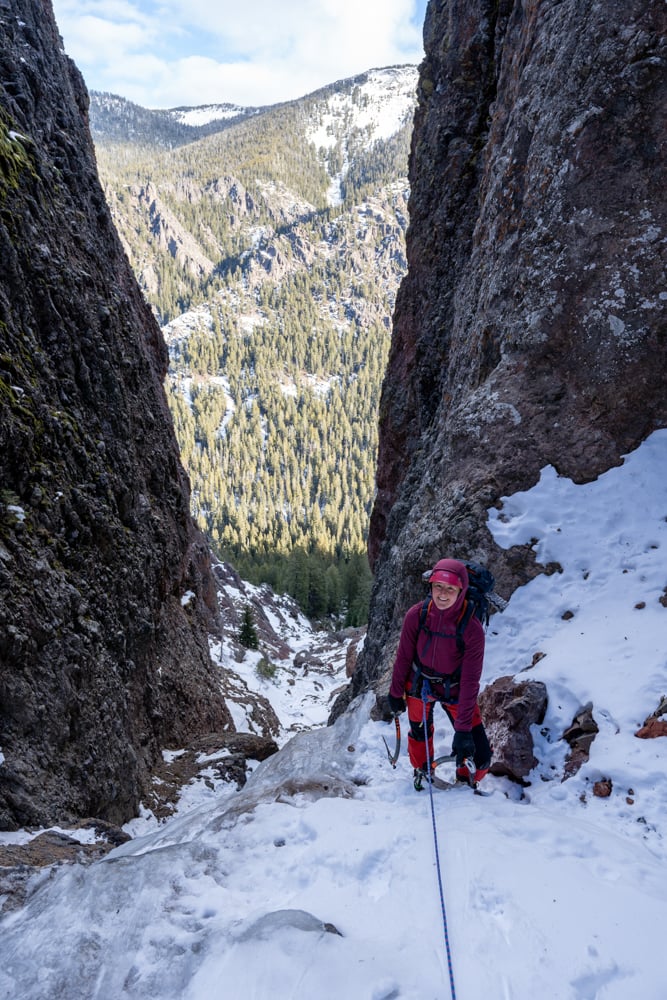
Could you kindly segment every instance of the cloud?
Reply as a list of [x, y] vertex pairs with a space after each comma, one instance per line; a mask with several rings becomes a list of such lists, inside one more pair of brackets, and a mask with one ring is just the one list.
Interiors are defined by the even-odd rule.
[[244, 105], [262, 105], [299, 97], [326, 84], [378, 66], [420, 62], [422, 55], [421, 28], [426, 0], [281, 0], [280, 5], [273, 0], [126, 0], [53, 0], [54, 11], [66, 50], [80, 68], [90, 89], [111, 91], [147, 107], [168, 107], [229, 101]]

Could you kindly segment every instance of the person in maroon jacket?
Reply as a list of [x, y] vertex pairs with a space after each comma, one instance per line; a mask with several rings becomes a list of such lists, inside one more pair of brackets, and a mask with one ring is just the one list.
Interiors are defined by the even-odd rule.
[[[491, 750], [477, 702], [483, 665], [485, 634], [481, 623], [473, 614], [457, 642], [456, 627], [465, 610], [465, 597], [468, 586], [468, 573], [464, 563], [453, 559], [441, 559], [428, 576], [431, 594], [423, 622], [424, 601], [414, 605], [406, 612], [395, 660], [388, 699], [392, 712], [396, 714], [407, 710], [410, 727], [408, 746], [409, 759], [414, 769], [415, 787], [419, 790], [428, 775], [426, 744], [428, 738], [428, 760], [433, 761], [433, 709], [436, 701], [440, 703], [455, 728], [451, 753], [456, 755], [456, 775], [458, 780], [477, 783], [487, 774], [491, 760]], [[426, 708], [427, 734], [424, 733], [424, 715], [423, 686], [425, 678], [428, 682]], [[466, 764], [466, 760], [474, 763], [474, 775]]]

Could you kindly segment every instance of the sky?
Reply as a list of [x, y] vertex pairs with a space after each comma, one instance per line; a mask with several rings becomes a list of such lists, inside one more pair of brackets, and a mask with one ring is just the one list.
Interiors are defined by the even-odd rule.
[[222, 103], [262, 106], [299, 98], [321, 87], [374, 68], [407, 63], [418, 64], [423, 57], [422, 28], [427, 0], [251, 0], [53, 0], [53, 8], [65, 50], [81, 70], [89, 90], [111, 92], [149, 109]]
[[[254, 652], [238, 666], [224, 647], [221, 655], [275, 705], [283, 727], [280, 752], [255, 767], [242, 791], [210, 778], [187, 789], [178, 815], [160, 825], [148, 811], [125, 827], [132, 839], [89, 867], [62, 866], [38, 875], [24, 908], [0, 916], [0, 996], [5, 1000], [211, 1000], [293, 1000], [298, 997], [326, 1000], [525, 1000], [534, 996], [550, 1000], [665, 1000], [664, 933], [667, 913], [667, 738], [640, 740], [634, 734], [667, 692], [667, 560], [667, 430], [659, 430], [621, 464], [587, 485], [576, 485], [547, 466], [533, 489], [503, 499], [502, 510], [489, 510], [488, 525], [500, 547], [532, 543], [539, 560], [559, 562], [563, 572], [539, 576], [513, 593], [508, 608], [489, 624], [483, 684], [508, 674], [544, 682], [550, 699], [544, 722], [532, 730], [537, 763], [525, 789], [489, 774], [484, 798], [465, 788], [415, 792], [405, 749], [392, 770], [381, 737], [392, 739], [393, 725], [369, 718], [373, 696], [364, 696], [333, 727], [322, 726], [337, 683], [320, 684], [285, 667], [270, 680], [258, 677]], [[588, 701], [599, 728], [588, 760], [574, 777], [562, 781], [566, 749], [561, 734]], [[443, 713], [436, 711], [436, 754], [448, 753], [452, 735]], [[612, 779], [611, 796], [594, 797], [593, 782]], [[313, 727], [290, 737], [292, 723]], [[34, 834], [0, 834], [5, 842]]]

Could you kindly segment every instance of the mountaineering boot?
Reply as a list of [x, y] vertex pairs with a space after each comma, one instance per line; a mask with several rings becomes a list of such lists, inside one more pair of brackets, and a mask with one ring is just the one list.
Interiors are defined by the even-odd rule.
[[423, 768], [414, 768], [414, 787], [416, 791], [422, 791], [424, 784], [432, 783], [433, 773], [433, 768], [430, 774], [425, 765]]
[[466, 759], [462, 765], [457, 765], [456, 770], [456, 781], [459, 783], [464, 783], [469, 785], [474, 788], [476, 784], [476, 772], [474, 763], [470, 759]]
[[488, 773], [490, 764], [481, 768], [476, 768], [472, 762], [468, 761], [465, 764], [456, 768], [456, 778], [457, 782], [468, 784], [475, 788], [479, 783]]

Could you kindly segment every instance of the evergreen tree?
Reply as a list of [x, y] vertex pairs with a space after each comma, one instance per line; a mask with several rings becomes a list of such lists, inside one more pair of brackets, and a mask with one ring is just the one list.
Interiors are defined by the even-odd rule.
[[241, 626], [238, 635], [238, 639], [241, 645], [245, 648], [255, 650], [259, 648], [259, 640], [254, 622], [254, 618], [251, 606], [248, 603], [244, 608], [243, 616]]

